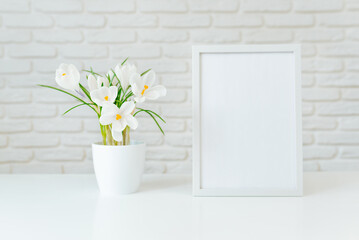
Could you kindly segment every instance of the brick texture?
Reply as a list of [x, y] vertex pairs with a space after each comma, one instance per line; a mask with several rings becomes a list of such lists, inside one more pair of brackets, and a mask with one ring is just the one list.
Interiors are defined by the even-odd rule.
[[191, 171], [192, 121], [191, 94], [191, 46], [195, 44], [275, 44], [300, 43], [302, 47], [303, 143], [304, 169], [310, 171], [359, 170], [359, 2], [355, 0], [120, 0], [68, 0], [58, 1], [32, 0], [1, 0], [0, 8], [0, 173], [93, 173], [92, 159], [90, 146], [101, 139], [97, 119], [87, 107], [81, 107], [63, 116], [61, 115], [75, 103], [70, 97], [35, 86], [41, 84], [55, 85], [54, 76], [55, 69], [61, 62], [74, 63], [80, 70], [92, 66], [96, 71], [104, 72], [127, 57], [142, 70], [153, 68], [157, 73], [158, 81], [168, 88], [168, 96], [147, 105], [162, 114], [167, 123], [163, 127], [167, 135], [162, 135], [153, 121], [144, 115], [139, 116], [139, 128], [132, 133], [132, 138], [147, 142], [147, 154], [146, 173], [175, 173]]

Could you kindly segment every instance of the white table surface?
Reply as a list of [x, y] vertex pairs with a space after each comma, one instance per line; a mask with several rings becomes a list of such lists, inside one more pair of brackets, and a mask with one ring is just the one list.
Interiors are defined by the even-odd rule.
[[9, 240], [51, 240], [88, 239], [104, 240], [108, 239], [125, 240], [200, 239], [206, 240], [219, 239], [257, 239], [272, 240], [285, 239], [346, 240], [359, 239], [359, 172], [348, 172], [344, 173], [304, 173], [304, 197], [191, 197], [191, 177], [182, 175], [146, 175], [139, 193], [117, 197], [100, 197], [94, 175], [0, 175], [0, 239]]

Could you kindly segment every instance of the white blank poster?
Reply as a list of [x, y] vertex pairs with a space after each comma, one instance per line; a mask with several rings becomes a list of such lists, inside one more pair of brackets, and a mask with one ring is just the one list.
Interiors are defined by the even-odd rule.
[[211, 52], [199, 54], [200, 94], [199, 98], [200, 104], [199, 122], [200, 132], [200, 188], [209, 190], [224, 189], [229, 191], [233, 189], [237, 190], [238, 195], [271, 195], [269, 193], [298, 192], [297, 136], [296, 87], [295, 55], [291, 52], [244, 52], [234, 53], [228, 52], [222, 53]]

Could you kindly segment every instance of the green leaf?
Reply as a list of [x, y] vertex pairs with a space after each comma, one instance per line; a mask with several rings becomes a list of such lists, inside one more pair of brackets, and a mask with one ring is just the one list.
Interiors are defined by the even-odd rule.
[[154, 112], [150, 110], [146, 110], [141, 108], [137, 108], [141, 110], [150, 112], [150, 113], [155, 115], [156, 116], [162, 121], [165, 123], [167, 122], [161, 117], [161, 116]]
[[134, 95], [132, 92], [129, 92], [124, 98], [121, 102], [122, 102], [122, 103], [127, 101], [128, 98]]
[[151, 69], [149, 69], [147, 70], [140, 75], [141, 76], [142, 76], [149, 72]]
[[118, 94], [116, 99], [119, 99], [120, 101], [121, 97], [121, 93], [124, 92], [123, 95], [125, 95], [125, 93], [124, 89], [123, 89], [119, 78], [115, 72], [115, 71], [112, 70], [114, 74], [114, 78], [115, 77], [117, 78], [119, 87], [118, 88]]
[[110, 70], [113, 72], [113, 76], [111, 80], [110, 81], [110, 85], [111, 87], [114, 78], [116, 77], [120, 86], [121, 89], [122, 87], [120, 81], [117, 75], [113, 69]]
[[158, 122], [152, 114], [156, 115], [158, 117], [163, 121], [164, 121], [158, 114], [153, 112], [153, 111], [142, 109], [140, 109], [140, 110], [133, 114], [133, 116], [136, 116], [138, 113], [143, 112], [147, 113], [155, 122], [158, 127], [162, 133], [164, 136], [165, 134]]
[[83, 103], [81, 104], [79, 104], [69, 109], [62, 114], [63, 115], [67, 114], [67, 113], [76, 108], [81, 106], [88, 105]]
[[94, 75], [101, 76], [101, 77], [103, 76], [97, 73], [92, 71], [92, 69], [90, 70], [82, 70], [82, 71], [90, 73]]
[[164, 136], [165, 134], [161, 127], [155, 118], [152, 114], [146, 111], [145, 111], [150, 117], [151, 115], [151, 117], [155, 122], [158, 127], [162, 133]]
[[79, 85], [82, 90], [88, 98], [91, 102], [93, 100], [91, 99], [89, 91], [80, 83], [79, 84]]
[[155, 122], [158, 127], [163, 135], [165, 135], [164, 131], [163, 130], [153, 115], [148, 112], [147, 112], [152, 118]]
[[125, 64], [129, 57], [127, 57], [121, 64], [121, 66]]
[[58, 88], [46, 85], [39, 84], [38, 86], [39, 86], [52, 89], [62, 92], [69, 95], [78, 100], [86, 105], [87, 105], [94, 111], [95, 111], [98, 116], [99, 116], [99, 114], [94, 108], [90, 106], [90, 104], [85, 102], [85, 101], [78, 97], [68, 92]]

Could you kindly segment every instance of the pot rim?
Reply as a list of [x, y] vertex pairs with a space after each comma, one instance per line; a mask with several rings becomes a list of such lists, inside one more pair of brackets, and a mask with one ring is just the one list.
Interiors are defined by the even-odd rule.
[[146, 143], [142, 141], [132, 140], [130, 141], [130, 145], [103, 145], [103, 143], [102, 142], [98, 142], [92, 143], [92, 146], [95, 147], [102, 147], [107, 148], [114, 147], [119, 148], [117, 147], [124, 148], [130, 148], [141, 146], [145, 146], [146, 144]]

